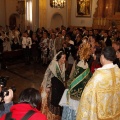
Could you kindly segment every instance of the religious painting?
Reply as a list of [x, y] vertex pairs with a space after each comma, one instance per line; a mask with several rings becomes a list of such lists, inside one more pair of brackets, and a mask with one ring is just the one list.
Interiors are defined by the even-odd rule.
[[77, 7], [76, 12], [76, 16], [79, 17], [90, 17], [91, 16], [91, 12], [92, 8], [91, 10], [92, 4], [92, 0], [77, 0], [77, 4], [75, 5], [77, 5], [76, 9]]
[[23, 14], [21, 15], [25, 14], [25, 1], [23, 0], [19, 1], [18, 2], [18, 3], [16, 7], [16, 12], [17, 10], [18, 14]]

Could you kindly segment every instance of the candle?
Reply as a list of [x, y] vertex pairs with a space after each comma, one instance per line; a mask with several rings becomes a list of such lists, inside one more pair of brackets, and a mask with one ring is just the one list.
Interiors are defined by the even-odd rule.
[[106, 24], [106, 18], [104, 18], [104, 27]]

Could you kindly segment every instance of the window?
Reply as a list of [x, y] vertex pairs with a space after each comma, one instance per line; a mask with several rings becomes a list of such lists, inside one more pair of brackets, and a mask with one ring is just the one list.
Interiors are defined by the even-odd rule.
[[27, 22], [30, 22], [31, 24], [32, 20], [32, 1], [30, 0], [26, 2], [27, 14]]

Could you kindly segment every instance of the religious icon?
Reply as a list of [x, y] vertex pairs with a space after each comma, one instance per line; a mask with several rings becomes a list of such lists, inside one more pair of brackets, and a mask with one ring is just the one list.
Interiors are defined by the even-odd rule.
[[75, 16], [77, 16], [80, 17], [78, 16], [83, 17], [90, 17], [91, 15], [91, 8], [92, 0], [77, 0], [77, 15]]

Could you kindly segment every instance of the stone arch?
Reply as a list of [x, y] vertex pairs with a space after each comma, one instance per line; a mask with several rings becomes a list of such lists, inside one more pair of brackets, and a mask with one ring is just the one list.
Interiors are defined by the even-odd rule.
[[51, 23], [50, 27], [52, 28], [61, 27], [62, 24], [63, 26], [64, 22], [63, 17], [60, 13], [57, 13], [53, 14], [53, 15], [51, 19]]
[[19, 27], [19, 22], [20, 16], [16, 13], [14, 13], [10, 15], [9, 20], [9, 25], [11, 29], [14, 29], [15, 26]]

